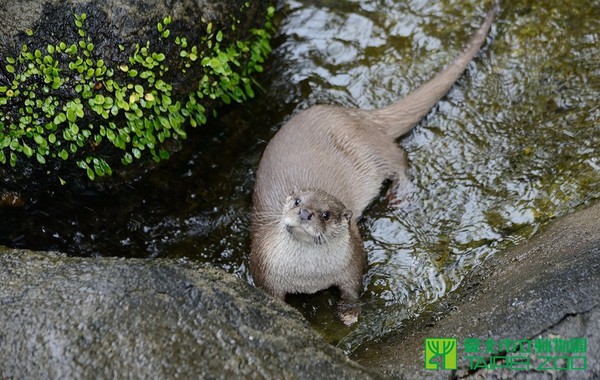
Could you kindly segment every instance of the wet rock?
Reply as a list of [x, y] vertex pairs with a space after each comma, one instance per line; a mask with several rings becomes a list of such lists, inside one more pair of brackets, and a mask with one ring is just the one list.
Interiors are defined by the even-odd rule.
[[214, 269], [194, 268], [187, 264], [156, 260], [72, 258], [0, 248], [0, 378], [255, 378], [378, 378], [377, 374], [368, 371], [347, 359], [340, 350], [330, 346], [310, 328], [297, 311], [286, 305], [270, 298], [236, 277]]
[[[86, 14], [87, 18], [84, 24], [86, 35], [84, 39], [94, 43], [94, 54], [108, 63], [113, 62], [117, 64], [127, 63], [130, 53], [127, 49], [134, 48], [137, 43], [144, 44], [148, 41], [160, 51], [159, 47], [172, 44], [167, 37], [162, 39], [156, 25], [169, 15], [173, 22], [169, 27], [172, 34], [187, 37], [190, 47], [206, 35], [206, 25], [213, 22], [215, 30], [223, 30], [225, 39], [236, 40], [248, 34], [250, 28], [262, 26], [267, 6], [273, 2], [268, 0], [247, 2], [243, 0], [206, 0], [196, 1], [190, 0], [170, 1], [148, 0], [139, 1], [133, 0], [26, 0], [20, 1], [0, 0], [0, 57], [17, 56], [21, 51], [22, 45], [28, 44], [29, 50], [39, 48], [45, 52], [46, 46], [64, 41], [78, 42], [81, 38], [73, 15]], [[182, 86], [198, 78], [188, 76], [180, 76], [178, 85]], [[181, 59], [174, 55], [171, 59]], [[5, 76], [10, 77], [7, 73], [3, 70]], [[236, 27], [231, 29], [233, 22]]]
[[[600, 377], [600, 223], [600, 203], [559, 220], [546, 227], [528, 242], [491, 258], [479, 269], [466, 278], [460, 288], [451, 295], [433, 312], [407, 324], [405, 330], [382, 342], [365, 346], [353, 358], [362, 364], [400, 378], [420, 379], [429, 377], [440, 378], [524, 378], [587, 379]], [[458, 338], [458, 369], [454, 371], [424, 371], [425, 338]], [[529, 355], [525, 349], [515, 352], [501, 347], [501, 340], [514, 340], [539, 340], [551, 350], [545, 355], [553, 357], [549, 363], [544, 363], [543, 354], [532, 345]], [[479, 359], [467, 359], [466, 356], [482, 356], [486, 360], [479, 365], [489, 365], [492, 356], [506, 356], [529, 358], [519, 360], [530, 363], [529, 370], [515, 370], [527, 366], [500, 361], [498, 365], [510, 368], [474, 369]], [[557, 349], [558, 343], [583, 337], [586, 346], [574, 351], [570, 349]], [[464, 338], [480, 339], [479, 353], [465, 352]], [[496, 342], [495, 350], [485, 353], [485, 342], [488, 338]], [[575, 370], [562, 370], [557, 368], [569, 368], [569, 360]], [[556, 362], [557, 355], [567, 357]], [[537, 370], [539, 366], [551, 368]]]

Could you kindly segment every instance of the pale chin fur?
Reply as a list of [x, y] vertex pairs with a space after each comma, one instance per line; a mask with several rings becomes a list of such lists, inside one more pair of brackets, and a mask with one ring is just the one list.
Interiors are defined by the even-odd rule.
[[[345, 239], [338, 239], [320, 245], [313, 241], [311, 236], [302, 232], [291, 233], [287, 231], [287, 225], [284, 221], [279, 229], [282, 239], [277, 239], [278, 243], [269, 251], [273, 254], [269, 257], [269, 268], [278, 268], [277, 272], [273, 269], [271, 280], [279, 286], [284, 293], [302, 293], [311, 294], [323, 289], [326, 289], [342, 281], [346, 275], [346, 269], [352, 259], [349, 236]], [[306, 236], [307, 240], [299, 240], [300, 235]], [[302, 227], [294, 227], [299, 229]]]

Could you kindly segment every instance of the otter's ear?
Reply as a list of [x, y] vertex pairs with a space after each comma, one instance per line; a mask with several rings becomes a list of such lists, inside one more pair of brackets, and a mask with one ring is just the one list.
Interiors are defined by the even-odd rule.
[[347, 221], [351, 221], [350, 220], [352, 216], [352, 211], [349, 209], [348, 209], [344, 211], [343, 215], [346, 219]]

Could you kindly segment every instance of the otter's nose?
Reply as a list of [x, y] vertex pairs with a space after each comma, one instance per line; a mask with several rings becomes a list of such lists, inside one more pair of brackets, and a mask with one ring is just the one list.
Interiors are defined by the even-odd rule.
[[301, 220], [307, 221], [311, 219], [313, 215], [313, 213], [304, 208], [301, 208], [298, 212], [298, 214]]

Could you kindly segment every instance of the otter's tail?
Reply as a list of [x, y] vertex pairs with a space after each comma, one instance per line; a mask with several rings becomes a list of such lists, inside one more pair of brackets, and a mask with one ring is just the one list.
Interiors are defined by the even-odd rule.
[[369, 112], [370, 116], [377, 124], [381, 125], [385, 133], [395, 139], [410, 131], [431, 109], [448, 91], [465, 70], [468, 64], [477, 53], [485, 41], [493, 20], [500, 7], [500, 1], [497, 1], [492, 10], [488, 12], [482, 25], [472, 36], [468, 44], [450, 64], [433, 78], [422, 85], [403, 99], [386, 107]]

